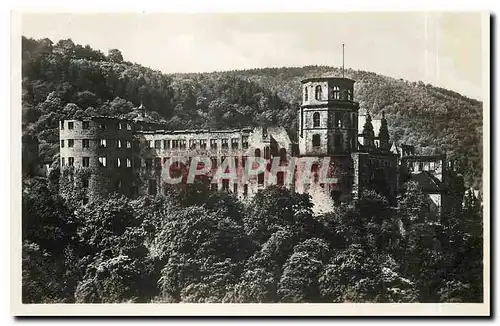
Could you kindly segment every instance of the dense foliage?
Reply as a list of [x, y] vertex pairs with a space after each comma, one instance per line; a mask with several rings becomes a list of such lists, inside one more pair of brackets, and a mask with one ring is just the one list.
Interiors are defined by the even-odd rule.
[[226, 192], [196, 193], [196, 204], [188, 203], [186, 194], [172, 189], [172, 196], [144, 197], [132, 200], [114, 194], [108, 198], [95, 200], [84, 206], [73, 208], [70, 200], [62, 201], [57, 193], [51, 192], [46, 179], [25, 179], [23, 187], [23, 302], [349, 302], [482, 302], [482, 217], [480, 204], [471, 193], [467, 194], [466, 205], [459, 215], [436, 221], [429, 216], [425, 196], [415, 183], [408, 183], [409, 191], [401, 199], [398, 209], [389, 206], [385, 198], [373, 192], [367, 192], [354, 204], [340, 206], [335, 212], [320, 216], [312, 216], [310, 197], [276, 187], [270, 187], [259, 193], [248, 203], [242, 203]]
[[[438, 221], [429, 214], [428, 202], [416, 183], [408, 183], [397, 208], [391, 207], [385, 198], [374, 192], [366, 192], [354, 203], [341, 205], [333, 213], [313, 217], [310, 197], [277, 187], [270, 187], [260, 192], [249, 202], [242, 203], [226, 192], [211, 192], [196, 184], [180, 189], [172, 188], [168, 196], [142, 197], [133, 200], [114, 194], [107, 198], [95, 199], [83, 206], [76, 205], [81, 193], [68, 191], [66, 185], [58, 183], [59, 170], [56, 166], [47, 178], [24, 177], [22, 200], [22, 268], [23, 302], [410, 302], [481, 302], [483, 285], [482, 208], [472, 192], [466, 194], [464, 209]], [[126, 61], [116, 48], [107, 54], [63, 40], [54, 45], [49, 39], [35, 40], [22, 37], [23, 62], [22, 99], [23, 133], [39, 137], [41, 160], [51, 162], [58, 158], [58, 120], [96, 115], [134, 117], [137, 113], [132, 109], [142, 102], [148, 110], [150, 119], [163, 122], [171, 129], [200, 127], [217, 128], [278, 124], [286, 127], [293, 137], [296, 129], [296, 111], [300, 102], [300, 78], [313, 75], [336, 74], [337, 69], [329, 67], [282, 68], [196, 74], [169, 75]], [[470, 184], [481, 184], [481, 103], [433, 86], [393, 79], [371, 73], [347, 70], [347, 76], [357, 80], [356, 97], [362, 107], [376, 113], [385, 109], [393, 139], [419, 146], [425, 152], [444, 151], [459, 160]], [[59, 192], [72, 194], [62, 199]]]
[[[300, 80], [305, 77], [328, 75], [339, 75], [339, 69], [325, 66], [310, 66], [298, 68], [275, 68], [194, 74], [168, 74], [126, 61], [118, 49], [113, 49], [106, 55], [87, 46], [76, 45], [70, 40], [61, 40], [54, 44], [49, 39], [37, 40], [22, 37], [22, 74], [23, 133], [36, 135], [40, 139], [42, 160], [51, 162], [58, 153], [57, 123], [59, 119], [91, 115], [103, 115], [133, 117], [137, 114], [131, 110], [142, 102], [153, 120], [165, 122], [168, 128], [175, 129], [202, 127], [221, 128], [262, 125], [283, 125], [294, 138], [297, 128], [296, 114], [301, 100]], [[355, 79], [355, 98], [360, 104], [361, 109], [369, 110], [377, 116], [383, 109], [387, 116], [392, 139], [400, 143], [414, 144], [423, 154], [443, 152], [458, 162], [457, 166], [464, 175], [467, 186], [481, 187], [482, 169], [482, 103], [451, 91], [418, 82], [412, 82], [383, 76], [368, 72], [348, 69], [345, 76]]]

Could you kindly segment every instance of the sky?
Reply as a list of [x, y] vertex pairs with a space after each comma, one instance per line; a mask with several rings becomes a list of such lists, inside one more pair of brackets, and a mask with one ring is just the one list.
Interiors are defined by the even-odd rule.
[[455, 91], [469, 97], [481, 100], [483, 96], [482, 83], [482, 21], [480, 13], [427, 13], [423, 12], [389, 13], [228, 13], [170, 14], [154, 13], [56, 14], [43, 13], [23, 14], [21, 29], [24, 36], [36, 38], [49, 38], [55, 42], [61, 39], [71, 38], [76, 44], [89, 45], [106, 53], [113, 48], [120, 49], [125, 59], [167, 73], [221, 71], [254, 68], [317, 65], [342, 66], [342, 43], [345, 44], [345, 67], [374, 72], [392, 77], [428, 83]]

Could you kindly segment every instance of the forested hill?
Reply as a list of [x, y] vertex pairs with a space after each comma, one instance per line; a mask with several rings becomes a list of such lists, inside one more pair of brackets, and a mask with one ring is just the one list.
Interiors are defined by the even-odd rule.
[[[128, 117], [134, 117], [133, 109], [142, 102], [148, 110], [151, 119], [162, 121], [171, 129], [192, 128], [221, 128], [278, 124], [287, 128], [294, 138], [296, 131], [296, 114], [301, 94], [300, 80], [306, 77], [325, 75], [340, 75], [340, 69], [326, 66], [311, 66], [292, 68], [274, 68], [194, 74], [167, 74], [124, 60], [120, 51], [114, 48], [106, 55], [88, 46], [81, 46], [68, 39], [53, 43], [50, 39], [35, 40], [22, 37], [23, 72], [22, 87], [23, 132], [39, 136], [42, 160], [50, 161], [58, 157], [58, 120], [91, 115], [106, 115]], [[354, 97], [362, 109], [368, 109], [376, 115], [385, 110], [392, 138], [399, 143], [414, 144], [423, 155], [441, 151], [459, 161], [468, 186], [480, 186], [482, 174], [482, 103], [449, 90], [439, 88], [419, 82], [412, 82], [379, 75], [374, 73], [348, 69], [345, 76], [356, 80]]]

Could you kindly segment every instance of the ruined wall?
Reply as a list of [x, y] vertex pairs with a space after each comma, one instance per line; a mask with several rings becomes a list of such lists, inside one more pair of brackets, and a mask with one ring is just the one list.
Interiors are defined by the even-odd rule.
[[[61, 180], [61, 185], [66, 186], [68, 196], [70, 192], [67, 188], [71, 185], [78, 187], [78, 183], [82, 183], [82, 189], [86, 189], [87, 197], [98, 196], [104, 196], [111, 192], [116, 191], [130, 196], [133, 176], [132, 165], [134, 154], [134, 149], [132, 145], [133, 139], [134, 126], [132, 122], [111, 118], [95, 118], [84, 120], [66, 120], [60, 122], [60, 156], [61, 178], [69, 180]], [[86, 180], [78, 180], [82, 178]]]

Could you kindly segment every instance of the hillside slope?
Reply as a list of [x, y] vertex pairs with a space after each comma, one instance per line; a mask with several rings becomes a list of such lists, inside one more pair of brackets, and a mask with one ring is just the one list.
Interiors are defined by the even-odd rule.
[[[89, 115], [108, 115], [128, 117], [134, 114], [132, 110], [142, 102], [147, 108], [152, 119], [165, 122], [170, 129], [194, 128], [198, 127], [215, 128], [278, 124], [287, 128], [294, 138], [296, 131], [296, 111], [300, 104], [301, 91], [300, 80], [308, 76], [341, 75], [338, 67], [312, 66], [292, 68], [274, 68], [194, 74], [166, 74], [124, 60], [119, 50], [113, 49], [106, 55], [87, 46], [76, 45], [70, 40], [62, 40], [54, 45], [50, 39], [36, 40], [23, 37], [22, 43], [23, 67], [22, 89], [23, 133], [35, 135], [39, 138], [42, 159], [48, 162], [58, 157], [58, 139], [57, 120]], [[345, 76], [357, 80], [354, 97], [362, 109], [368, 109], [377, 116], [383, 109], [386, 113], [392, 138], [397, 142], [416, 145], [422, 154], [445, 152], [452, 158], [457, 160], [469, 186], [480, 186], [482, 175], [482, 103], [451, 91], [418, 82], [411, 82], [379, 75], [371, 72], [347, 70]]]

